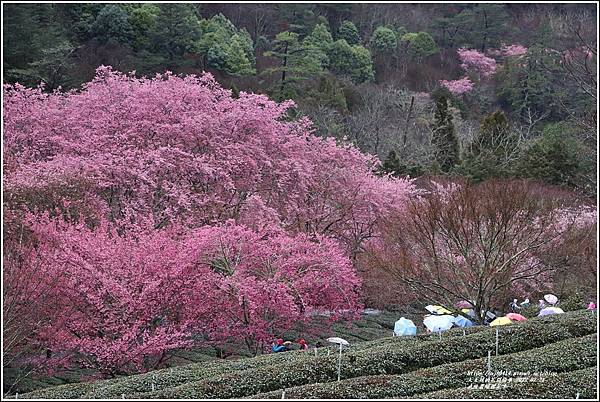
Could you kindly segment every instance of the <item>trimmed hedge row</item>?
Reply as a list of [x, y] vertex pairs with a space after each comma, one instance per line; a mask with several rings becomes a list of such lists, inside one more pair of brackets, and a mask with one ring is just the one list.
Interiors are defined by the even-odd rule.
[[[363, 377], [322, 384], [312, 384], [286, 389], [286, 397], [294, 399], [333, 399], [337, 398], [352, 399], [374, 399], [406, 397], [422, 393], [451, 388], [467, 387], [474, 378], [470, 372], [485, 373], [486, 367], [486, 359], [476, 359], [457, 363], [445, 364], [431, 368], [423, 369], [401, 375], [386, 375]], [[516, 353], [492, 358], [492, 371], [509, 370], [523, 372], [547, 371], [556, 373], [570, 371], [596, 365], [597, 350], [596, 333], [579, 338], [565, 340], [538, 348]], [[254, 395], [252, 399], [281, 399], [282, 389], [272, 392]]]
[[547, 378], [542, 382], [536, 382], [514, 383], [503, 389], [475, 389], [463, 388], [444, 390], [418, 395], [414, 398], [425, 399], [544, 399], [575, 399], [578, 393], [580, 399], [597, 399], [597, 383], [598, 379], [596, 366], [588, 368], [557, 374]]
[[[135, 393], [128, 396], [136, 398], [165, 398], [169, 399], [186, 398], [198, 399], [243, 397], [290, 387], [314, 383], [330, 382], [337, 378], [337, 369], [336, 356], [314, 358], [310, 360], [261, 367], [230, 373], [153, 392]], [[342, 362], [342, 377], [347, 378], [383, 374], [400, 374], [423, 368], [487, 356], [488, 350], [495, 350], [495, 328], [490, 329], [462, 337], [451, 337], [441, 341], [432, 340], [409, 347], [386, 346], [346, 353]], [[499, 328], [501, 335], [499, 350], [500, 354], [509, 354], [538, 347], [570, 338], [583, 336], [596, 332], [596, 321], [594, 315], [584, 311], [568, 314], [551, 316]]]
[[[88, 383], [75, 383], [41, 389], [21, 395], [26, 398], [68, 399], [77, 398], [119, 398], [124, 394], [148, 392], [154, 383], [156, 389], [165, 389], [191, 382], [198, 381], [223, 374], [260, 367], [315, 359], [313, 352], [306, 353], [297, 351], [283, 353], [262, 355], [254, 358], [242, 359], [233, 361], [221, 360], [189, 364], [169, 369], [163, 369], [137, 375]], [[413, 337], [396, 337], [358, 343], [350, 346], [349, 351], [359, 351], [379, 347], [406, 347], [433, 340], [438, 339], [438, 335], [423, 333]], [[442, 335], [442, 339], [464, 335], [462, 330], [457, 328], [447, 331]], [[329, 349], [333, 355], [338, 351], [335, 347], [326, 347], [318, 349], [318, 355], [324, 357]], [[466, 329], [466, 334], [477, 333], [488, 328], [486, 327], [471, 327]]]

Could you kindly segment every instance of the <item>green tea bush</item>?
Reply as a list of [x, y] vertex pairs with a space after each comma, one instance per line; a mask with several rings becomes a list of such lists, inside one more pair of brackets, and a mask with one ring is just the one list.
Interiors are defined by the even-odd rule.
[[[474, 378], [471, 372], [486, 373], [486, 359], [476, 359], [457, 363], [446, 364], [401, 375], [391, 375], [371, 376], [321, 384], [312, 384], [286, 389], [286, 397], [294, 399], [328, 399], [335, 398], [358, 399], [373, 399], [406, 397], [421, 393], [451, 388], [467, 387]], [[509, 370], [523, 372], [541, 372], [545, 371], [557, 373], [575, 370], [585, 367], [590, 367], [596, 365], [597, 350], [596, 333], [579, 338], [570, 339], [522, 352], [492, 358], [492, 371]], [[251, 398], [259, 399], [277, 399], [281, 397], [282, 389], [272, 392], [256, 395]]]
[[[321, 357], [285, 364], [277, 364], [225, 374], [167, 389], [130, 395], [136, 398], [226, 398], [241, 397], [305, 384], [329, 382], [337, 378], [336, 355]], [[352, 378], [362, 376], [384, 374], [401, 374], [422, 368], [435, 366], [446, 363], [462, 361], [486, 356], [488, 351], [495, 349], [495, 329], [489, 329], [462, 337], [451, 337], [441, 340], [430, 340], [411, 347], [380, 346], [360, 351], [345, 353], [342, 362], [342, 378]], [[545, 317], [499, 328], [501, 340], [498, 353], [507, 354], [522, 351], [567, 339], [587, 335], [596, 332], [595, 317], [587, 311], [575, 313]]]
[[[124, 395], [145, 398], [222, 398], [248, 396], [289, 387], [321, 382], [329, 382], [337, 379], [336, 348], [318, 349], [319, 356], [298, 351], [266, 355], [234, 361], [214, 361], [194, 364], [116, 379], [52, 387], [19, 396], [25, 398], [65, 399], [80, 398], [120, 398]], [[495, 348], [495, 330], [488, 327], [467, 327], [465, 337], [461, 329], [454, 329], [443, 333], [441, 342], [437, 334], [420, 334], [415, 337], [389, 338], [355, 344], [344, 352], [342, 362], [342, 378], [351, 378], [369, 375], [400, 374], [427, 367], [477, 358], [487, 355], [487, 351]], [[579, 337], [595, 332], [596, 317], [587, 310], [533, 319], [523, 323], [500, 327], [500, 354], [506, 354], [526, 350], [573, 337]], [[149, 392], [153, 383], [156, 391]], [[329, 349], [332, 356], [325, 356]]]
[[[89, 383], [77, 383], [41, 389], [23, 395], [32, 398], [120, 398], [123, 394], [148, 392], [154, 384], [156, 390], [164, 389], [191, 382], [198, 381], [219, 375], [247, 369], [314, 358], [314, 350], [307, 353], [293, 351], [284, 353], [262, 355], [251, 359], [244, 359], [233, 361], [217, 360], [164, 369], [137, 375]], [[438, 334], [422, 333], [412, 337], [396, 337], [386, 338], [352, 344], [348, 350], [355, 351], [365, 350], [375, 347], [385, 347], [390, 346], [407, 347], [423, 342], [438, 338]], [[320, 357], [337, 353], [337, 347], [320, 347], [317, 352]], [[463, 335], [462, 329], [456, 328], [443, 333], [443, 339]], [[464, 330], [466, 334], [476, 333], [487, 329], [487, 327], [471, 327]]]
[[584, 369], [553, 375], [547, 378], [542, 382], [535, 382], [513, 383], [506, 388], [502, 389], [471, 389], [467, 388], [450, 389], [417, 395], [416, 398], [423, 399], [529, 399], [575, 399], [579, 392], [579, 398], [593, 400], [597, 399], [597, 367], [590, 367]]

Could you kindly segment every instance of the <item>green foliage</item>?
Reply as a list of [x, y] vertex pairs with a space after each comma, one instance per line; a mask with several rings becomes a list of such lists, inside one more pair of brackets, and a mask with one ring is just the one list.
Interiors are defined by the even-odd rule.
[[122, 8], [117, 5], [107, 5], [100, 11], [90, 29], [90, 34], [102, 43], [106, 43], [110, 41], [114, 41], [125, 45], [131, 41], [132, 33], [132, 27], [128, 19], [128, 15]]
[[479, 134], [473, 141], [469, 149], [465, 154], [461, 164], [456, 171], [476, 181], [480, 181], [494, 177], [504, 177], [510, 175], [513, 168], [513, 164], [518, 152], [518, 137], [511, 128], [505, 114], [501, 111], [497, 111], [486, 116], [483, 120], [481, 125]]
[[160, 11], [157, 17], [155, 28], [153, 34], [155, 42], [155, 46], [158, 53], [167, 58], [172, 66], [180, 62], [185, 53], [192, 52], [197, 49], [197, 42], [201, 35], [200, 24], [192, 4], [183, 4], [171, 3], [158, 5]]
[[[377, 399], [407, 397], [433, 391], [466, 387], [472, 383], [473, 377], [469, 372], [485, 372], [486, 362], [484, 358], [426, 368], [400, 375], [382, 375], [352, 378], [338, 382], [305, 385], [286, 389], [286, 397], [296, 399]], [[585, 367], [592, 367], [595, 363], [597, 355], [596, 351], [595, 334], [578, 338], [564, 340], [538, 348], [494, 358], [493, 363], [494, 370], [507, 370], [524, 372], [547, 371], [556, 373], [567, 372]], [[280, 390], [268, 393], [256, 395], [252, 398], [275, 398], [281, 395]]]
[[541, 136], [530, 141], [522, 150], [515, 168], [515, 175], [527, 178], [544, 181], [552, 184], [573, 186], [577, 184], [577, 177], [581, 169], [580, 158], [581, 144], [576, 140], [574, 127], [566, 122], [547, 124]]
[[129, 14], [129, 19], [132, 29], [132, 42], [134, 49], [138, 50], [151, 48], [152, 44], [152, 33], [155, 29], [158, 16], [160, 12], [160, 8], [153, 4], [147, 3], [133, 9]]
[[388, 154], [383, 163], [381, 169], [382, 173], [390, 174], [396, 177], [405, 177], [403, 176], [417, 177], [423, 175], [425, 172], [425, 168], [420, 165], [415, 163], [411, 163], [411, 161], [402, 162], [398, 157], [395, 150], [391, 150]]
[[315, 8], [315, 4], [288, 3], [285, 3], [277, 5], [277, 15], [284, 21], [289, 22], [289, 26], [288, 31], [295, 33], [301, 38], [309, 34], [317, 23], [322, 21], [319, 20], [317, 15], [314, 10]]
[[264, 51], [268, 51], [271, 47], [271, 43], [268, 38], [262, 35], [257, 38], [255, 46], [256, 49], [260, 49]]
[[344, 39], [349, 45], [359, 44], [360, 40], [360, 36], [357, 28], [355, 24], [351, 21], [346, 20], [342, 22], [339, 28], [337, 37], [340, 39]]
[[4, 32], [3, 39], [5, 80], [12, 82], [17, 81], [28, 86], [36, 86], [43, 81], [46, 89], [51, 91], [60, 86], [68, 86], [72, 80], [72, 71], [73, 61], [71, 57], [74, 47], [60, 27], [55, 22], [58, 12], [55, 4], [8, 4], [3, 6], [4, 10]]
[[579, 398], [594, 400], [597, 398], [597, 366], [553, 375], [543, 381], [537, 381], [510, 383], [506, 388], [492, 389], [471, 389], [467, 387], [455, 389], [448, 389], [414, 396], [419, 399], [485, 399], [524, 399], [528, 400], [539, 399], [574, 399], [579, 393]]
[[[267, 355], [234, 361], [216, 361], [194, 364], [111, 380], [58, 386], [22, 395], [23, 398], [120, 398], [122, 394], [130, 397], [153, 398], [225, 398], [247, 396], [314, 383], [330, 383], [337, 378], [335, 348], [328, 349], [333, 352], [331, 356], [326, 356], [328, 348], [320, 348], [318, 357], [301, 351]], [[342, 355], [342, 378], [347, 379], [337, 384], [344, 388], [348, 384], [366, 384], [358, 377], [371, 375], [375, 384], [379, 380], [412, 379], [405, 392], [412, 394], [448, 384], [441, 372], [460, 381], [464, 372], [482, 365], [482, 357], [495, 348], [495, 329], [488, 327], [472, 327], [466, 329], [466, 337], [459, 328], [444, 332], [441, 342], [436, 334], [421, 334], [416, 337], [389, 338], [353, 345]], [[593, 337], [574, 339], [596, 333], [596, 318], [589, 310], [563, 314], [538, 318], [500, 328], [500, 357], [493, 360], [500, 364], [518, 367], [535, 364], [558, 371], [568, 371], [579, 365], [589, 366], [595, 362]], [[565, 350], [568, 346], [579, 352], [566, 357]], [[437, 385], [422, 378], [437, 378], [441, 383]], [[157, 392], [149, 392], [154, 382]], [[390, 374], [399, 376], [379, 376], [383, 374]], [[385, 392], [383, 385], [378, 392]], [[331, 386], [324, 384], [323, 390]]]
[[371, 54], [369, 50], [359, 45], [350, 46], [344, 39], [339, 39], [333, 43], [329, 56], [330, 62], [330, 70], [336, 73], [349, 76], [353, 82], [357, 84], [374, 80], [374, 74]]
[[[342, 378], [353, 378], [367, 375], [390, 374], [401, 374], [423, 368], [478, 358], [487, 355], [487, 351], [495, 349], [495, 329], [489, 328], [469, 335], [444, 338], [440, 342], [434, 335], [433, 340], [410, 347], [399, 343], [395, 346], [389, 345], [346, 353], [341, 368]], [[311, 383], [334, 381], [337, 377], [337, 359], [335, 355], [326, 357], [313, 357], [309, 360], [276, 364], [222, 375], [164, 390], [131, 395], [136, 397], [153, 398], [224, 398], [241, 397]], [[501, 355], [523, 351], [567, 339], [596, 333], [595, 317], [590, 312], [571, 313], [569, 318], [553, 316], [529, 321], [500, 328], [500, 336], [507, 341], [499, 343], [499, 351]]]
[[319, 48], [308, 42], [300, 42], [298, 34], [293, 32], [285, 31], [278, 34], [272, 44], [272, 50], [265, 52], [263, 55], [276, 58], [280, 60], [279, 66], [265, 70], [263, 74], [282, 74], [279, 83], [278, 88], [274, 91], [278, 99], [293, 98], [297, 97], [297, 91], [299, 82], [312, 78], [325, 72], [325, 67], [324, 65], [327, 61], [327, 55]]
[[305, 38], [303, 42], [305, 46], [309, 47], [313, 47], [319, 49], [325, 53], [329, 51], [333, 43], [333, 38], [326, 25], [322, 23], [317, 24], [310, 34]]
[[333, 46], [333, 39], [326, 25], [322, 23], [316, 25], [312, 32], [304, 39], [302, 44], [306, 48], [311, 50], [310, 54], [317, 60], [323, 68], [327, 68], [329, 64], [328, 54]]
[[375, 52], [384, 54], [388, 54], [393, 52], [397, 49], [398, 41], [395, 33], [392, 29], [382, 26], [378, 26], [375, 30], [372, 35], [369, 43], [371, 48]]
[[453, 7], [448, 7], [444, 10], [440, 10], [442, 15], [434, 19], [432, 26], [436, 39], [443, 47], [452, 48], [464, 47], [475, 48], [483, 52], [488, 49], [499, 47], [502, 42], [506, 42], [506, 38], [510, 32], [509, 26], [510, 18], [506, 10], [506, 4], [480, 3], [478, 4], [454, 4]]
[[560, 99], [565, 97], [554, 81], [561, 75], [557, 70], [557, 62], [556, 55], [540, 45], [534, 45], [528, 49], [527, 53], [524, 57], [508, 60], [496, 75], [497, 89], [497, 95], [502, 102], [510, 107], [518, 115], [525, 117], [530, 113], [539, 115], [546, 114], [552, 117], [560, 116]]
[[432, 36], [426, 32], [419, 32], [417, 33], [406, 33], [401, 37], [401, 41], [406, 44], [408, 53], [413, 60], [419, 62], [425, 58], [439, 52], [439, 50]]
[[450, 172], [459, 161], [460, 152], [457, 138], [453, 122], [453, 118], [448, 108], [448, 102], [447, 98], [440, 96], [436, 101], [436, 109], [434, 115], [434, 126], [432, 136], [432, 144], [434, 147], [434, 158], [437, 162], [442, 172]]
[[218, 14], [209, 19], [205, 19], [200, 22], [201, 32], [201, 36], [196, 44], [198, 52], [206, 57], [206, 63], [209, 67], [226, 72], [232, 75], [251, 75], [256, 73], [254, 67], [255, 61], [253, 40], [245, 29], [239, 30], [222, 14]]

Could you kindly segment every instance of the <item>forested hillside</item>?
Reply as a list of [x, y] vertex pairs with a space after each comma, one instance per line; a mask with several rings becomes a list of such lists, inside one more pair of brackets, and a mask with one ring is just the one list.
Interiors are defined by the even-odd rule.
[[[279, 397], [287, 388], [291, 396], [352, 396], [356, 385], [362, 397], [471, 395], [463, 370], [480, 366], [498, 333], [488, 326], [510, 325], [493, 361], [526, 369], [555, 370], [555, 384], [503, 390], [504, 395], [592, 396], [597, 292], [597, 112], [597, 25], [595, 4], [361, 4], [41, 3], [3, 5], [3, 372], [5, 397], [67, 382], [81, 382], [29, 393], [28, 397]], [[328, 341], [339, 344], [338, 374]], [[437, 383], [421, 382], [418, 376], [431, 376]], [[343, 343], [351, 342], [342, 364]]]
[[493, 177], [524, 177], [570, 187], [590, 196], [596, 193], [596, 26], [594, 5], [508, 4], [197, 4], [5, 4], [4, 47], [5, 81], [34, 85], [43, 82], [44, 90], [76, 88], [93, 77], [98, 65], [110, 65], [116, 70], [150, 76], [167, 70], [177, 73], [211, 72], [221, 84], [237, 93], [243, 91], [267, 94], [276, 100], [293, 99], [298, 106], [289, 112], [295, 117], [306, 115], [314, 121], [318, 135], [349, 141], [384, 161], [383, 170], [398, 175], [446, 174], [467, 176], [478, 181]]

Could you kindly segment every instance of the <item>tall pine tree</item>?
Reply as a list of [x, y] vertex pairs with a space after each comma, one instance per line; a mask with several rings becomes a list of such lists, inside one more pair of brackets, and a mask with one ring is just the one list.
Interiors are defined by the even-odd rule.
[[436, 101], [436, 108], [434, 116], [435, 121], [432, 138], [432, 144], [434, 148], [434, 158], [440, 168], [444, 172], [449, 172], [459, 161], [459, 146], [453, 122], [453, 118], [448, 107], [448, 99], [444, 96], [440, 96]]

